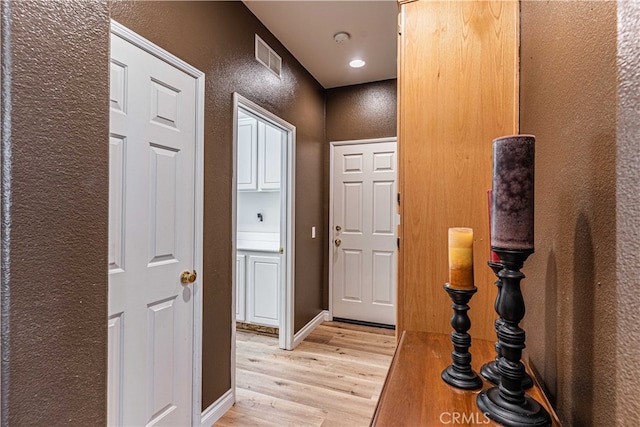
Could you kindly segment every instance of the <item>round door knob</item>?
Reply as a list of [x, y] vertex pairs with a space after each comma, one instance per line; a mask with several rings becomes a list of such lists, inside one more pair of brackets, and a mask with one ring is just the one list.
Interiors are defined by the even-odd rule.
[[342, 242], [341, 239], [336, 239], [335, 242], [334, 241], [336, 247], [339, 247], [340, 246]]
[[338, 225], [335, 227], [336, 231], [341, 231], [342, 227], [339, 225]]
[[191, 272], [187, 271], [183, 271], [180, 276], [180, 280], [182, 284], [194, 283], [197, 277], [197, 272], [195, 271]]

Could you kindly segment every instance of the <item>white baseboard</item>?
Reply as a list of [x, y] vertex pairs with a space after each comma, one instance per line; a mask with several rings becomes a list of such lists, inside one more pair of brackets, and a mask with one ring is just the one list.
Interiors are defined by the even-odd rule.
[[330, 315], [328, 310], [325, 310], [320, 313], [299, 331], [294, 335], [293, 348], [297, 347], [313, 330], [323, 322], [330, 320]]
[[215, 402], [210, 406], [202, 412], [201, 419], [201, 426], [206, 427], [212, 426], [216, 422], [230, 409], [231, 409], [234, 403], [234, 394], [232, 389], [230, 389]]

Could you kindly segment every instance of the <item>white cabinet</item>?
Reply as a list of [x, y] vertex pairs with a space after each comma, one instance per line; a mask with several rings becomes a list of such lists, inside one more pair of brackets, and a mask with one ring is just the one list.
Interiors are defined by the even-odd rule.
[[267, 191], [280, 189], [282, 144], [285, 135], [283, 131], [275, 127], [252, 118], [243, 118], [238, 120], [237, 176], [237, 189], [244, 191]]
[[246, 295], [245, 291], [246, 285], [246, 255], [238, 253], [236, 257], [236, 320], [240, 322], [245, 322], [245, 307]]
[[[279, 327], [279, 311], [281, 272], [279, 255], [266, 253], [238, 251], [236, 262], [236, 269], [247, 268], [243, 272], [237, 273], [236, 310], [236, 320], [266, 326]], [[244, 284], [239, 278], [244, 277]]]
[[258, 136], [258, 123], [256, 119], [250, 117], [238, 119], [237, 148], [237, 184], [238, 190], [257, 190], [257, 169], [258, 161], [257, 157], [258, 150], [257, 146]]
[[279, 256], [259, 255], [249, 255], [247, 265], [248, 270], [247, 291], [248, 295], [247, 302], [248, 308], [246, 313], [248, 322], [258, 324], [279, 327], [279, 316], [280, 272], [280, 261]]
[[279, 190], [281, 178], [281, 149], [283, 136], [283, 132], [279, 129], [263, 123], [259, 123], [258, 128], [258, 185], [260, 190]]

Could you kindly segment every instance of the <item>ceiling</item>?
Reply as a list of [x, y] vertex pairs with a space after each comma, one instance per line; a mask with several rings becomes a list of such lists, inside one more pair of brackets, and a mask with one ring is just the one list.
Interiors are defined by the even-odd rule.
[[[280, 41], [293, 55], [318, 81], [325, 88], [331, 88], [396, 78], [397, 72], [397, 18], [398, 8], [396, 0], [379, 0], [375, 1], [355, 0], [332, 1], [282, 0], [278, 1], [264, 0], [242, 0], [252, 12]], [[334, 33], [347, 32], [351, 37], [348, 41], [341, 43], [334, 42]], [[352, 68], [347, 64], [354, 58], [363, 59], [367, 64], [361, 68]]]

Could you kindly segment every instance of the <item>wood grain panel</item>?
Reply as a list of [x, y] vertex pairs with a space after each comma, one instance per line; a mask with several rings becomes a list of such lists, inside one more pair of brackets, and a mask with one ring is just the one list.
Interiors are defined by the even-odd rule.
[[518, 2], [442, 2], [419, 1], [401, 4], [399, 50], [399, 146], [401, 207], [401, 239], [398, 282], [398, 331], [417, 330], [446, 333], [450, 331], [451, 303], [442, 286], [448, 279], [447, 232], [449, 227], [470, 227], [474, 229], [474, 250], [475, 282], [479, 290], [471, 302], [472, 334], [474, 338], [495, 339], [493, 328], [495, 291], [493, 274], [486, 264], [490, 252], [486, 191], [491, 187], [492, 141], [495, 137], [517, 133]]

